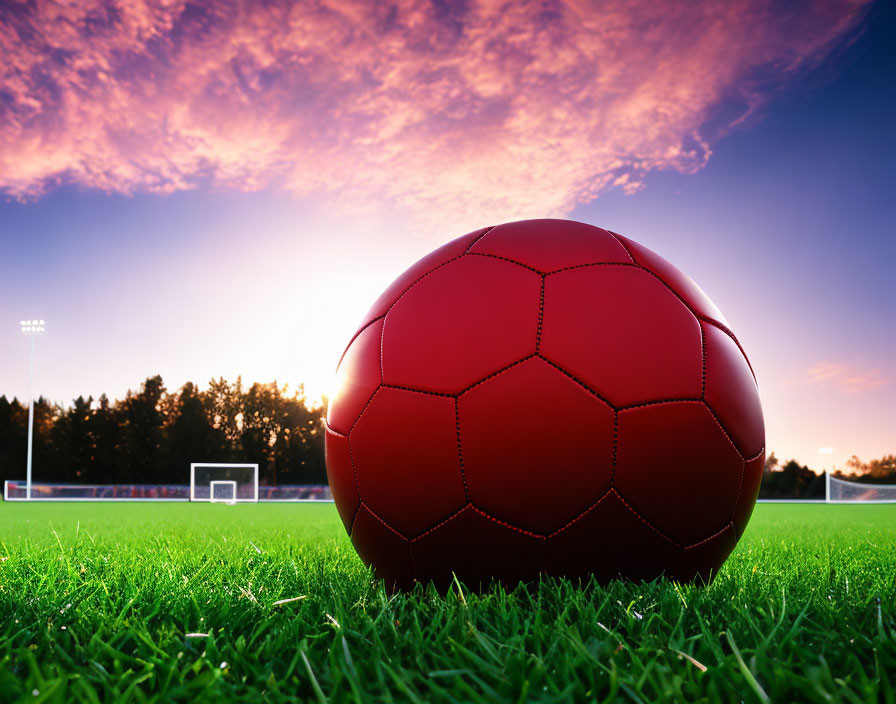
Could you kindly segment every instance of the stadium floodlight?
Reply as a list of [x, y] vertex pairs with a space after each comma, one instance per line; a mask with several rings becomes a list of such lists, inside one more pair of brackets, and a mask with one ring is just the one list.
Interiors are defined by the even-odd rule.
[[190, 501], [231, 503], [258, 502], [259, 498], [258, 477], [258, 464], [210, 463], [192, 463], [190, 467]]
[[34, 340], [36, 336], [45, 333], [45, 320], [20, 320], [21, 332], [30, 338], [29, 373], [29, 403], [27, 456], [26, 465], [26, 499], [31, 500], [32, 478], [33, 420], [34, 411], [33, 388], [34, 352], [35, 345]]

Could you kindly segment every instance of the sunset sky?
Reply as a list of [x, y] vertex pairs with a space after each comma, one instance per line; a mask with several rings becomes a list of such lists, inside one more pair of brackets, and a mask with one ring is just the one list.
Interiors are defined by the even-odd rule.
[[722, 310], [749, 355], [761, 387], [769, 450], [817, 467], [841, 466], [852, 453], [867, 459], [896, 451], [896, 134], [895, 3], [859, 0], [699, 2], [366, 2], [81, 2], [68, 5], [14, 1], [0, 5], [0, 393], [25, 399], [28, 392], [28, 344], [18, 327], [21, 318], [45, 318], [48, 332], [37, 341], [36, 392], [63, 404], [80, 394], [120, 396], [151, 374], [161, 373], [170, 389], [215, 377], [305, 385], [313, 397], [326, 391], [341, 352], [368, 306], [395, 276], [436, 245], [476, 228], [529, 217], [568, 217], [612, 229], [659, 252], [696, 280]]

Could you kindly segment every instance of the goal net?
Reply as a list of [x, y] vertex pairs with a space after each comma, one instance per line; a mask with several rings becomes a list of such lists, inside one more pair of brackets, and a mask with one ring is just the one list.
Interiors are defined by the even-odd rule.
[[827, 474], [827, 501], [834, 503], [896, 503], [896, 484], [889, 485], [883, 484], [869, 484], [842, 480]]
[[222, 503], [259, 502], [258, 474], [258, 464], [192, 463], [190, 474], [190, 501], [218, 502]]

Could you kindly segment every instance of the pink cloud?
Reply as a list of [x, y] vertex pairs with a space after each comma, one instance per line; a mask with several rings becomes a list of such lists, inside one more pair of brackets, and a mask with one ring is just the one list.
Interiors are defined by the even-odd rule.
[[699, 171], [712, 152], [702, 127], [732, 101], [742, 106], [741, 115], [712, 130], [714, 139], [768, 102], [769, 77], [778, 86], [855, 34], [867, 0], [823, 0], [784, 4], [772, 1], [658, 3], [648, 0], [625, 2], [472, 2], [463, 8], [406, 0], [390, 4], [339, 0], [299, 3], [146, 1], [110, 2], [5, 3], [0, 13], [0, 189], [18, 198], [35, 198], [62, 181], [114, 192], [170, 192], [209, 183], [224, 189], [251, 190], [274, 186], [300, 195], [321, 194], [342, 208], [377, 210], [386, 202], [418, 220], [433, 212], [475, 225], [516, 216], [559, 215], [613, 187], [632, 194], [652, 170]]
[[807, 370], [807, 383], [818, 384], [837, 379], [842, 377], [846, 370], [844, 365], [828, 362], [819, 362]]
[[820, 362], [807, 369], [805, 383], [813, 385], [824, 385], [833, 386], [847, 393], [855, 393], [872, 390], [885, 385], [890, 381], [877, 369], [859, 369], [842, 364], [829, 362]]

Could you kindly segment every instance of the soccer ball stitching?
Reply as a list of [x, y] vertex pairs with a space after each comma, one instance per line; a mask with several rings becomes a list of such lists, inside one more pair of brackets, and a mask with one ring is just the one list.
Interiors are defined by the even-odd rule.
[[[356, 516], [362, 507], [378, 521], [410, 546], [413, 561], [413, 543], [435, 531], [466, 511], [471, 510], [488, 519], [511, 530], [539, 539], [545, 546], [544, 570], [548, 565], [547, 548], [552, 537], [559, 535], [596, 508], [613, 492], [629, 512], [662, 538], [683, 551], [676, 564], [680, 564], [685, 552], [715, 539], [729, 529], [736, 531], [733, 519], [740, 502], [748, 462], [706, 399], [707, 344], [703, 324], [711, 324], [734, 341], [755, 378], [752, 366], [733, 332], [717, 320], [696, 312], [673, 287], [658, 274], [635, 260], [632, 254], [615, 233], [609, 232], [631, 258], [631, 263], [601, 262], [577, 264], [545, 272], [507, 257], [488, 253], [469, 252], [471, 248], [494, 228], [488, 228], [469, 244], [465, 251], [434, 266], [416, 278], [391, 303], [384, 314], [374, 317], [359, 328], [347, 345], [340, 360], [340, 365], [357, 337], [368, 327], [383, 318], [379, 347], [380, 378], [378, 385], [356, 418], [347, 434], [353, 477], [359, 501], [349, 527], [349, 534], [353, 533]], [[538, 357], [577, 383], [579, 387], [614, 410], [611, 487], [580, 513], [549, 534], [541, 534], [529, 531], [497, 517], [477, 506], [470, 494], [463, 465], [463, 449], [460, 433], [459, 397], [468, 391], [534, 357]], [[680, 301], [699, 324], [701, 353], [701, 393], [699, 398], [679, 398], [655, 400], [634, 404], [616, 406], [560, 365], [540, 353], [544, 313], [545, 284], [547, 276], [571, 269], [602, 265], [615, 266], [631, 266], [643, 270], [656, 279]], [[539, 274], [541, 278], [538, 315], [535, 339], [535, 352], [508, 364], [455, 393], [438, 392], [385, 383], [383, 371], [384, 335], [389, 312], [421, 281], [437, 270], [467, 255], [489, 257], [503, 260]], [[741, 459], [741, 478], [731, 520], [720, 530], [699, 542], [683, 546], [660, 530], [634, 509], [615, 485], [615, 476], [619, 436], [618, 415], [621, 410], [672, 402], [698, 402], [708, 410], [714, 421]], [[363, 501], [351, 441], [351, 434], [382, 387], [400, 389], [406, 391], [454, 398], [457, 453], [466, 502], [461, 507], [412, 538], [405, 535], [393, 527]], [[750, 459], [754, 460], [764, 452], [764, 447]], [[416, 564], [412, 569], [416, 576]]]

